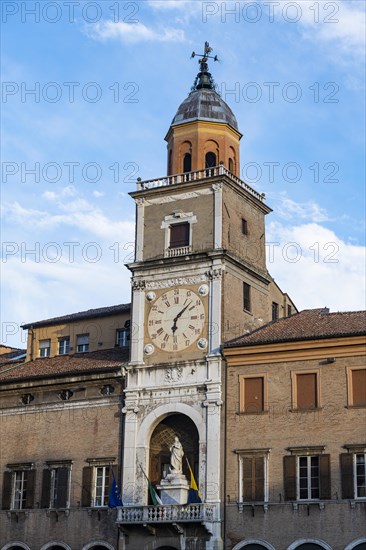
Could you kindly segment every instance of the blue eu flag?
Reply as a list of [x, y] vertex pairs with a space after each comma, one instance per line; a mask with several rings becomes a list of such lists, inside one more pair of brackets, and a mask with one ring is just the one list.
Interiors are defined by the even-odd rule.
[[112, 470], [113, 480], [110, 488], [108, 506], [111, 508], [122, 506], [123, 506], [123, 503], [121, 497], [119, 488], [116, 481], [113, 469]]

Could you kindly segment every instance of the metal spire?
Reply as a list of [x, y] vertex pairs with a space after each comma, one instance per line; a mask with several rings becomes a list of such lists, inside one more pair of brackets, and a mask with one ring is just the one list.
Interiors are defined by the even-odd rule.
[[215, 85], [213, 79], [211, 75], [208, 71], [208, 67], [207, 62], [209, 58], [215, 61], [219, 61], [217, 55], [213, 56], [209, 55], [212, 51], [212, 49], [207, 41], [206, 41], [204, 45], [204, 54], [197, 54], [194, 52], [192, 52], [191, 58], [193, 58], [197, 55], [202, 58], [197, 61], [200, 65], [200, 71], [197, 76], [192, 87], [192, 91], [204, 88], [209, 89], [215, 89]]

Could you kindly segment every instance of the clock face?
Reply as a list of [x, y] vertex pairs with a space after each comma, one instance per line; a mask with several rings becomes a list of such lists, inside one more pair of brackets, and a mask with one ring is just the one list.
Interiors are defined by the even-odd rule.
[[192, 345], [201, 336], [205, 321], [205, 311], [203, 303], [201, 299], [195, 292], [182, 288], [167, 291], [156, 300], [151, 307], [148, 319], [148, 332], [153, 344], [162, 350], [169, 352], [178, 351], [185, 349]]

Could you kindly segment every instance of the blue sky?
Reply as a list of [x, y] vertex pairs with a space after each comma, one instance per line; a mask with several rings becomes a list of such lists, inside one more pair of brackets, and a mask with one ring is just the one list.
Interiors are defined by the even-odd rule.
[[365, 5], [363, 1], [192, 2], [179, 0], [129, 2], [81, 1], [2, 2], [2, 263], [2, 342], [14, 346], [23, 344], [20, 324], [72, 312], [130, 301], [129, 271], [123, 265], [133, 257], [134, 223], [134, 204], [128, 193], [135, 189], [135, 180], [159, 177], [166, 174], [166, 145], [163, 139], [180, 102], [188, 95], [198, 69], [197, 58], [190, 59], [192, 49], [200, 54], [207, 39], [220, 61], [209, 65], [219, 91], [235, 113], [241, 132], [241, 178], [262, 193], [274, 212], [267, 217], [268, 269], [282, 289], [288, 291], [299, 308], [328, 306], [333, 311], [365, 308], [365, 161], [364, 41]]

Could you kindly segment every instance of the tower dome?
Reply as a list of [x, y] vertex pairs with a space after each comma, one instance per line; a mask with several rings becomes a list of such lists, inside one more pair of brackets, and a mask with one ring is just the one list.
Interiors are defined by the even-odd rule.
[[[213, 50], [206, 41], [205, 46], [205, 53], [199, 61], [200, 69], [188, 96], [180, 105], [173, 119], [166, 137], [168, 144], [168, 175], [199, 170], [223, 164], [234, 174], [239, 175], [239, 142], [242, 136], [238, 129], [236, 117], [230, 108], [217, 92], [212, 76], [208, 69], [207, 61], [210, 57], [216, 61], [217, 57], [207, 55]], [[193, 53], [192, 58], [197, 54]]]

